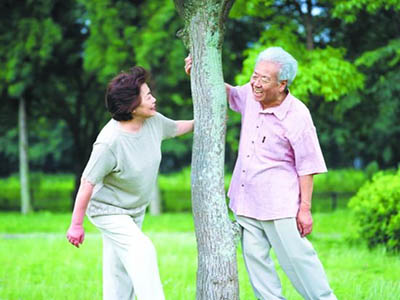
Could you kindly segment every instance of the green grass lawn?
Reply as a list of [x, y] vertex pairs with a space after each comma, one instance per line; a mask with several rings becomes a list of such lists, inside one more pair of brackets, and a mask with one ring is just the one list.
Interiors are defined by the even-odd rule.
[[[77, 249], [68, 244], [64, 236], [70, 220], [70, 214], [60, 214], [40, 213], [24, 216], [14, 213], [0, 213], [0, 300], [20, 300], [59, 299], [84, 300], [101, 299], [101, 238], [97, 230], [86, 220], [85, 225], [87, 236], [82, 248]], [[327, 272], [331, 285], [340, 300], [360, 300], [364, 299], [385, 300], [393, 300], [400, 299], [400, 258], [386, 253], [382, 248], [368, 250], [364, 244], [350, 243], [347, 239], [348, 234], [354, 231], [354, 222], [347, 211], [339, 210], [332, 213], [314, 213], [314, 231], [310, 238]], [[143, 229], [153, 241], [157, 249], [161, 276], [167, 300], [195, 299], [195, 285], [197, 258], [196, 243], [191, 214], [166, 214], [159, 216], [146, 216]], [[255, 299], [249, 283], [239, 248], [238, 253], [238, 260], [241, 300]], [[302, 299], [293, 288], [281, 269], [277, 266], [282, 282], [284, 293], [288, 300]]]

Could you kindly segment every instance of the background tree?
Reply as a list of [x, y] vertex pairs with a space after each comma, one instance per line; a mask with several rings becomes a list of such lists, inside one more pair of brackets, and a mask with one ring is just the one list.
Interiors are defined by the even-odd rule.
[[279, 45], [293, 55], [299, 62], [298, 76], [291, 87], [291, 92], [302, 101], [309, 102], [311, 98], [315, 101], [319, 101], [317, 97], [323, 100], [330, 101], [337, 100], [341, 97], [363, 86], [363, 76], [350, 61], [345, 59], [346, 48], [340, 47], [334, 47], [330, 46], [329, 33], [325, 32], [330, 23], [329, 12], [331, 8], [330, 1], [298, 1], [294, 0], [278, 1], [265, 1], [257, 0], [251, 7], [247, 1], [244, 11], [233, 10], [232, 15], [238, 17], [249, 14], [255, 17], [262, 18], [266, 28], [256, 43], [245, 52], [246, 58], [243, 64], [243, 71], [236, 79], [239, 84], [247, 83], [254, 68], [255, 58], [261, 50], [270, 46]]
[[196, 299], [239, 299], [238, 280], [236, 260], [236, 249], [232, 224], [229, 219], [225, 200], [224, 181], [224, 155], [226, 108], [226, 94], [222, 72], [221, 49], [223, 41], [225, 22], [233, 1], [225, 0], [217, 1], [175, 0], [176, 8], [184, 20], [184, 28], [181, 33], [184, 42], [190, 51], [193, 61], [193, 66], [191, 72], [191, 84], [193, 99], [195, 124], [192, 163], [192, 202], [198, 253], [197, 290]]
[[[39, 4], [26, 0], [2, 1], [0, 31], [1, 41], [0, 93], [4, 104], [0, 110], [0, 160], [0, 176], [7, 176], [18, 171], [18, 98], [11, 93], [23, 90], [27, 111], [30, 169], [36, 172], [73, 172], [78, 180], [90, 153], [92, 144], [100, 128], [110, 118], [103, 107], [106, 82], [119, 72], [136, 64], [146, 66], [153, 74], [153, 90], [158, 98], [160, 112], [177, 119], [192, 119], [192, 108], [188, 80], [183, 71], [183, 59], [187, 54], [181, 42], [173, 38], [182, 24], [171, 0], [128, 1], [118, 0], [43, 1]], [[400, 159], [397, 142], [399, 135], [398, 78], [398, 44], [399, 34], [398, 1], [390, 0], [335, 1], [327, 0], [309, 1], [237, 0], [229, 13], [233, 18], [227, 23], [222, 57], [226, 82], [241, 84], [247, 81], [252, 70], [257, 49], [271, 45], [280, 45], [292, 52], [299, 59], [300, 69], [291, 91], [308, 105], [313, 115], [328, 166], [332, 168], [352, 166], [354, 162], [362, 162], [361, 167], [375, 161], [383, 168], [395, 167]], [[160, 168], [163, 173], [179, 170], [190, 163], [192, 141], [190, 135], [181, 138], [167, 141], [163, 144], [163, 160]], [[233, 169], [239, 140], [240, 116], [229, 110], [225, 165], [228, 172]], [[353, 21], [347, 24], [343, 19]]]
[[[346, 56], [347, 50], [339, 44], [337, 45], [332, 44], [330, 35], [337, 25], [330, 15], [334, 1], [305, 1], [289, 0], [283, 1], [261, 0], [244, 1], [238, 0], [231, 11], [231, 17], [238, 19], [246, 19], [250, 17], [263, 26], [264, 30], [260, 33], [256, 41], [250, 45], [244, 52], [243, 70], [236, 75], [236, 84], [243, 84], [248, 82], [254, 67], [256, 57], [260, 51], [270, 46], [281, 46], [292, 54], [299, 62], [298, 76], [291, 87], [291, 93], [306, 103], [310, 108], [320, 135], [321, 144], [329, 166], [339, 166], [336, 154], [337, 147], [332, 142], [332, 125], [325, 126], [326, 115], [318, 119], [320, 106], [329, 108], [328, 118], [332, 115], [332, 105], [324, 104], [338, 100], [363, 86], [364, 76]], [[227, 139], [234, 140], [239, 140], [239, 132], [235, 131], [233, 137], [231, 131]], [[236, 115], [235, 123], [239, 124], [239, 119]], [[346, 161], [347, 166], [350, 161]], [[326, 127], [328, 132], [324, 131]]]
[[[349, 49], [349, 56], [354, 58], [356, 66], [365, 74], [366, 80], [365, 88], [349, 97], [342, 104], [335, 107], [335, 113], [336, 119], [340, 120], [341, 126], [336, 127], [337, 136], [347, 144], [342, 143], [342, 147], [365, 163], [376, 161], [383, 168], [396, 167], [400, 159], [398, 141], [400, 137], [399, 117], [400, 111], [400, 88], [396, 83], [400, 77], [400, 34], [399, 30], [400, 22], [398, 15], [400, 8], [400, 1], [392, 0], [370, 1], [371, 0], [352, 1], [338, 1], [333, 12], [335, 16], [346, 20], [339, 32], [335, 37], [336, 42], [342, 44]], [[373, 28], [373, 30], [365, 30], [365, 28]], [[342, 129], [347, 127], [349, 131]]]
[[[393, 100], [398, 98], [397, 85], [393, 85], [398, 64], [395, 59], [399, 23], [396, 12], [399, 2], [395, 1], [282, 1], [255, 0], [249, 1], [238, 0], [231, 12], [232, 17], [243, 19], [250, 15], [263, 24], [265, 29], [259, 41], [251, 45], [244, 53], [246, 57], [241, 74], [237, 76], [237, 83], [241, 84], [247, 81], [252, 71], [256, 55], [260, 49], [273, 45], [279, 45], [290, 51], [299, 61], [299, 73], [290, 91], [306, 103], [310, 109], [319, 132], [321, 145], [329, 167], [342, 167], [355, 165], [361, 167], [376, 160], [381, 167], [397, 166], [397, 146], [393, 144], [398, 133], [397, 102]], [[368, 58], [361, 60], [356, 59], [378, 46], [381, 54], [385, 53], [387, 61], [369, 58], [377, 52], [368, 54]], [[362, 61], [376, 62], [372, 68], [367, 69]], [[342, 22], [343, 18], [354, 20], [352, 24]], [[376, 11], [372, 16], [368, 11]], [[366, 27], [375, 29], [365, 31]]]
[[[60, 29], [49, 17], [49, 12], [52, 6], [52, 1], [44, 1], [39, 5], [35, 5], [31, 2], [11, 1], [3, 1], [0, 8], [2, 21], [0, 27], [0, 39], [3, 44], [7, 44], [7, 48], [1, 46], [0, 53], [0, 57], [2, 64], [0, 75], [1, 82], [0, 89], [4, 91], [6, 96], [9, 100], [18, 101], [19, 105], [18, 114], [19, 155], [20, 161], [19, 168], [21, 187], [21, 212], [26, 215], [31, 209], [31, 204], [29, 186], [28, 139], [26, 105], [35, 100], [34, 94], [37, 89], [36, 75], [40, 69], [48, 62], [55, 43], [60, 40]], [[14, 9], [14, 5], [19, 5], [19, 10]]]

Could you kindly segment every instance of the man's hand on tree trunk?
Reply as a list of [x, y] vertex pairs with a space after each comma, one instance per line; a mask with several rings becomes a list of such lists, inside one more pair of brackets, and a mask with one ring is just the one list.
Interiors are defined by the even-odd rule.
[[185, 58], [184, 62], [185, 60], [185, 65], [184, 67], [186, 74], [190, 76], [191, 69], [192, 65], [192, 59], [190, 54]]

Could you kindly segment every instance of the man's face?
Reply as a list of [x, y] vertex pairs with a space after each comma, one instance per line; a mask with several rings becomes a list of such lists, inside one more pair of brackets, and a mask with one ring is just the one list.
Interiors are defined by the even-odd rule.
[[286, 83], [284, 82], [278, 82], [278, 76], [279, 66], [278, 64], [266, 61], [259, 61], [256, 65], [250, 81], [253, 93], [254, 98], [256, 101], [266, 105], [272, 104], [277, 101], [279, 101], [279, 97], [284, 90]]

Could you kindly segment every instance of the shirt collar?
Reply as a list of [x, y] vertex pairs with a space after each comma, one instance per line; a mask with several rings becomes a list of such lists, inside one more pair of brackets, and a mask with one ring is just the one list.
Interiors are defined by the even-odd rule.
[[287, 113], [289, 110], [292, 100], [292, 96], [289, 91], [287, 95], [285, 98], [279, 106], [278, 106], [267, 108], [263, 110], [261, 108], [260, 113], [268, 113], [273, 114], [281, 121], [286, 117]]

